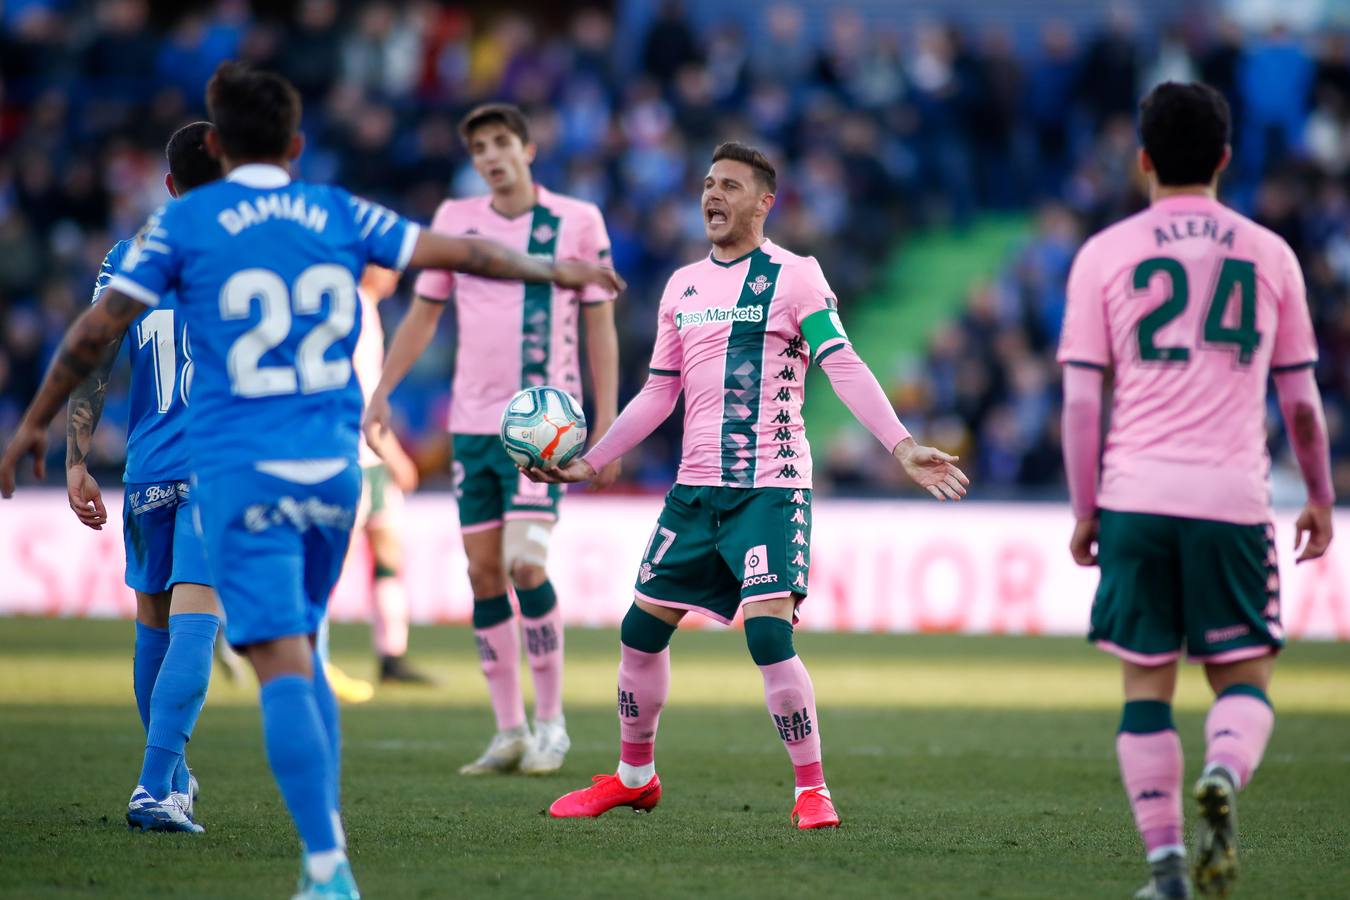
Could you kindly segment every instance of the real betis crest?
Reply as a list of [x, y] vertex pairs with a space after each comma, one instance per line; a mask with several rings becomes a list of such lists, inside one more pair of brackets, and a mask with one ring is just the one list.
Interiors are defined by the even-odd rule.
[[532, 231], [532, 237], [535, 242], [539, 244], [548, 244], [553, 238], [555, 233], [552, 227], [546, 223], [542, 223]]
[[754, 295], [758, 296], [771, 287], [772, 283], [765, 275], [761, 274], [754, 279], [747, 282], [747, 287], [751, 290]]

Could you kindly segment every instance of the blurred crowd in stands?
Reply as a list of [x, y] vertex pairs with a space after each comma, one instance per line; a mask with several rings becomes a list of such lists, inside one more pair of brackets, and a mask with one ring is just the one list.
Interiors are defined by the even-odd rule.
[[[619, 312], [626, 400], [643, 380], [660, 290], [670, 270], [706, 252], [696, 194], [712, 145], [731, 137], [756, 141], [779, 161], [781, 189], [769, 234], [793, 250], [818, 256], [839, 296], [863, 303], [882, 262], [918, 227], [962, 229], [986, 211], [1027, 212], [1027, 240], [994, 278], [974, 285], [964, 306], [934, 332], [926, 356], [881, 376], [913, 431], [963, 454], [987, 495], [1063, 492], [1058, 442], [1058, 374], [1053, 362], [1068, 267], [1083, 236], [1144, 204], [1134, 165], [1137, 97], [1160, 80], [1203, 78], [1226, 93], [1235, 112], [1235, 164], [1224, 197], [1288, 239], [1304, 263], [1323, 352], [1321, 368], [1342, 490], [1350, 488], [1350, 97], [1350, 43], [1342, 32], [1245, 31], [1209, 13], [1162, 24], [1107, 9], [1087, 27], [1046, 20], [1033, 40], [978, 21], [893, 28], [838, 4], [817, 29], [794, 4], [751, 4], [735, 23], [698, 28], [677, 2], [664, 4], [633, 52], [622, 52], [610, 11], [545, 4], [533, 19], [506, 11], [484, 17], [432, 2], [301, 0], [280, 6], [231, 0], [181, 5], [131, 0], [11, 0], [0, 10], [0, 436], [11, 431], [65, 325], [85, 306], [101, 256], [163, 199], [161, 145], [175, 127], [201, 115], [203, 86], [219, 60], [241, 57], [286, 73], [304, 96], [306, 149], [298, 167], [301, 177], [335, 181], [426, 222], [443, 196], [481, 191], [454, 129], [459, 116], [478, 101], [511, 100], [528, 110], [539, 150], [535, 171], [540, 183], [602, 205], [619, 267], [632, 286]], [[454, 325], [449, 324], [398, 396], [402, 431], [429, 471], [438, 469]], [[895, 483], [884, 454], [847, 452], [857, 435], [847, 430], [818, 450], [822, 480], [842, 491]], [[673, 477], [679, 427], [672, 425], [629, 460], [628, 483], [658, 489]], [[110, 466], [121, 463], [125, 401], [113, 390], [95, 456]], [[403, 305], [386, 304], [389, 328]]]

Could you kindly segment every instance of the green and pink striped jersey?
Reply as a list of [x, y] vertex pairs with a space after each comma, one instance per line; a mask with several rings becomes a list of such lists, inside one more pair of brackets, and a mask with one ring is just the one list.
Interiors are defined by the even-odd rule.
[[683, 451], [677, 482], [688, 485], [805, 488], [811, 486], [812, 462], [802, 417], [807, 367], [849, 344], [838, 318], [836, 300], [816, 260], [791, 253], [766, 240], [760, 247], [737, 260], [723, 263], [710, 256], [676, 271], [669, 280], [659, 306], [657, 335], [650, 365], [654, 375], [679, 375], [685, 399]]
[[1268, 374], [1315, 364], [1317, 352], [1301, 271], [1294, 253], [1279, 236], [1209, 198], [1188, 195], [1168, 198], [1092, 237], [1079, 252], [1069, 276], [1067, 308], [1058, 357], [1063, 364], [1113, 369], [1114, 389], [1097, 503], [1105, 509], [1258, 524], [1269, 520], [1270, 498], [1266, 426]]
[[[458, 434], [497, 434], [502, 412], [513, 395], [524, 387], [554, 384], [581, 400], [578, 330], [580, 305], [614, 300], [614, 296], [595, 284], [579, 292], [542, 284], [492, 280], [430, 268], [419, 274], [414, 291], [420, 296], [439, 303], [454, 299], [458, 332], [457, 353], [448, 430]], [[531, 256], [609, 263], [610, 243], [601, 213], [594, 204], [554, 193], [536, 185], [536, 205], [531, 211], [510, 219], [493, 210], [490, 196], [446, 200], [440, 205], [430, 228], [441, 234], [490, 238]]]

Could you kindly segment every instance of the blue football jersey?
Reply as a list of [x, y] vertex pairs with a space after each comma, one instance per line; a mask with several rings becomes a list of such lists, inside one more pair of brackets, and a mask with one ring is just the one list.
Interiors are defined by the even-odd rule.
[[247, 165], [164, 206], [149, 218], [109, 285], [156, 309], [166, 295], [174, 291], [192, 341], [191, 411], [186, 425], [193, 473], [209, 476], [270, 461], [356, 459], [363, 398], [351, 361], [361, 325], [356, 285], [368, 262], [402, 271], [411, 256], [420, 229], [391, 211], [336, 187], [294, 182], [276, 166]]
[[[130, 382], [126, 458], [123, 480], [128, 483], [145, 483], [187, 479], [191, 473], [185, 439], [185, 415], [190, 387], [192, 363], [183, 319], [176, 307], [176, 295], [171, 290], [163, 296], [158, 306], [141, 314], [130, 326], [125, 341], [132, 369]], [[92, 302], [96, 302], [121, 264], [133, 242], [123, 240], [114, 245], [103, 262], [95, 286]]]

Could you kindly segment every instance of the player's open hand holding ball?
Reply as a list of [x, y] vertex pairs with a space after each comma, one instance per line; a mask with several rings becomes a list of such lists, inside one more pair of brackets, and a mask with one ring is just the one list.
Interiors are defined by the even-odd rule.
[[46, 429], [35, 426], [25, 420], [21, 422], [16, 432], [0, 458], [0, 496], [8, 499], [14, 494], [17, 467], [24, 458], [31, 455], [33, 459], [33, 472], [36, 479], [40, 481], [45, 478], [45, 461], [47, 445]]
[[932, 447], [920, 445], [912, 438], [906, 438], [897, 445], [893, 453], [911, 479], [939, 500], [959, 500], [966, 495], [969, 479], [955, 464], [959, 458]]
[[101, 496], [101, 488], [83, 464], [70, 466], [67, 470], [67, 484], [69, 505], [83, 524], [94, 530], [102, 530], [102, 526], [107, 523], [107, 512]]
[[553, 282], [562, 288], [579, 289], [592, 285], [596, 285], [616, 294], [626, 289], [626, 283], [613, 268], [579, 260], [561, 260], [554, 265]]
[[560, 467], [546, 467], [534, 466], [521, 468], [521, 472], [532, 481], [539, 483], [562, 484], [583, 482], [596, 480], [599, 474], [585, 459], [577, 458]]

